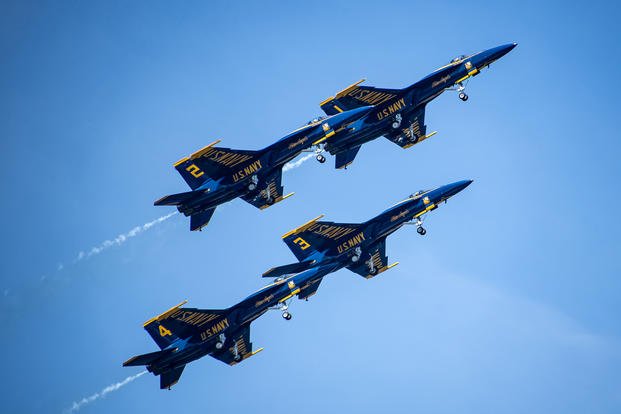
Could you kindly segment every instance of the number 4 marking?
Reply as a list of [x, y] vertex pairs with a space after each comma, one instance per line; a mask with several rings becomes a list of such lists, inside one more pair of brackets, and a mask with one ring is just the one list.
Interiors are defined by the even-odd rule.
[[169, 335], [172, 335], [171, 331], [165, 328], [164, 326], [160, 325], [159, 328], [159, 332], [162, 337]]

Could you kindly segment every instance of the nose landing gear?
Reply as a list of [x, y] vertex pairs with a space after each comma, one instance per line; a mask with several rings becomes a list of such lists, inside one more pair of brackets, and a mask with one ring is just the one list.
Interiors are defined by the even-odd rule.
[[468, 95], [464, 92], [465, 88], [466, 87], [462, 84], [464, 83], [458, 83], [458, 86], [457, 91], [459, 92], [458, 97], [464, 102], [468, 100]]
[[316, 157], [317, 161], [320, 163], [325, 163], [326, 159], [323, 155], [319, 154]]

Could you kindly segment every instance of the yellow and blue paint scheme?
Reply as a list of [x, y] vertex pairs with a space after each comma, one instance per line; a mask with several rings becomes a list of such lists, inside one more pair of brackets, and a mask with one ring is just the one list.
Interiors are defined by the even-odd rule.
[[[408, 148], [434, 135], [436, 132], [427, 133], [424, 117], [426, 104], [445, 91], [461, 85], [468, 79], [477, 75], [481, 70], [502, 57], [515, 47], [517, 43], [511, 43], [489, 49], [469, 56], [460, 56], [413, 84], [403, 89], [389, 89], [362, 85], [364, 79], [351, 85], [320, 103], [320, 107], [326, 114], [331, 115], [363, 106], [373, 105], [374, 109], [366, 115], [350, 125], [345, 132], [323, 140], [316, 144], [323, 144], [325, 150], [335, 156], [335, 168], [344, 168], [352, 163], [362, 145], [383, 135], [388, 139], [403, 148]], [[468, 99], [464, 93], [462, 99]]]
[[235, 365], [256, 354], [263, 349], [254, 350], [250, 338], [250, 324], [270, 309], [283, 308], [289, 300], [296, 296], [300, 299], [306, 299], [315, 294], [324, 277], [345, 267], [366, 278], [370, 278], [391, 268], [398, 263], [389, 264], [385, 251], [386, 237], [408, 222], [436, 208], [441, 203], [467, 187], [472, 181], [466, 180], [446, 185], [433, 190], [418, 193], [405, 199], [368, 221], [358, 224], [321, 221], [320, 216], [285, 234], [283, 240], [296, 256], [300, 262], [273, 268], [264, 273], [264, 277], [277, 277], [274, 281], [231, 307], [224, 309], [201, 309], [184, 307], [185, 301], [150, 319], [144, 323], [144, 328], [160, 348], [159, 351], [135, 356], [124, 362], [123, 366], [146, 366], [147, 370], [160, 378], [160, 389], [171, 388], [179, 379], [187, 363], [208, 355], [230, 365]]
[[190, 227], [192, 231], [201, 229], [208, 224], [217, 206], [239, 197], [259, 209], [264, 209], [289, 197], [294, 193], [284, 195], [284, 188], [281, 182], [283, 166], [313, 145], [335, 136], [340, 131], [344, 130], [351, 123], [367, 114], [372, 108], [368, 106], [362, 106], [351, 110], [338, 112], [326, 118], [317, 119], [294, 131], [271, 145], [260, 150], [239, 150], [217, 146], [219, 140], [174, 163], [174, 167], [190, 187], [192, 191], [168, 195], [157, 200], [154, 204], [176, 206], [179, 212], [190, 217]]

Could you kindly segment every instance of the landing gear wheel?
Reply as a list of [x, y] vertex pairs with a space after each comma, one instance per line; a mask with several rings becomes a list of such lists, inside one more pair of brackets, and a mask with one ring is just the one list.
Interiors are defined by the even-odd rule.
[[417, 233], [422, 236], [426, 234], [426, 228], [425, 230], [422, 226], [417, 228]]
[[248, 186], [248, 190], [252, 191], [256, 189], [256, 184], [252, 183], [251, 182]]
[[460, 92], [458, 96], [460, 97], [458, 98], [465, 102], [466, 101], [468, 100], [468, 95], [466, 93], [462, 92]]
[[240, 362], [242, 360], [242, 356], [239, 354], [234, 356], [234, 361], [236, 362]]
[[291, 320], [292, 316], [288, 311], [284, 311], [286, 312], [283, 312], [282, 317], [286, 320]]
[[220, 350], [221, 349], [223, 348], [224, 344], [221, 342], [217, 342], [215, 345], [216, 349]]
[[322, 155], [317, 155], [316, 158], [319, 163], [324, 163], [326, 162], [326, 158]]
[[266, 204], [271, 205], [273, 205], [275, 203], [275, 199], [270, 197], [270, 198], [266, 200]]
[[392, 124], [392, 128], [395, 129], [399, 128], [401, 124], [402, 118], [401, 114], [397, 114], [394, 119], [393, 123]]
[[369, 274], [373, 276], [377, 275], [378, 274], [378, 270], [375, 266], [373, 269], [369, 270]]
[[351, 257], [351, 261], [354, 263], [359, 262], [357, 261], [361, 258], [357, 255], [355, 255]]

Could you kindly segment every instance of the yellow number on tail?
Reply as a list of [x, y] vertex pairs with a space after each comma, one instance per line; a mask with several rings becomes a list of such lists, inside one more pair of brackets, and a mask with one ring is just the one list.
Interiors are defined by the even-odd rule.
[[299, 245], [302, 250], [304, 250], [310, 247], [310, 244], [302, 238], [300, 236], [293, 241], [293, 243]]
[[194, 164], [192, 164], [186, 168], [186, 172], [187, 170], [193, 177], [197, 178], [201, 177], [204, 173], [204, 172], [200, 170], [201, 169]]
[[171, 331], [165, 328], [164, 326], [160, 325], [159, 328], [159, 332], [162, 337], [169, 335], [172, 335]]

